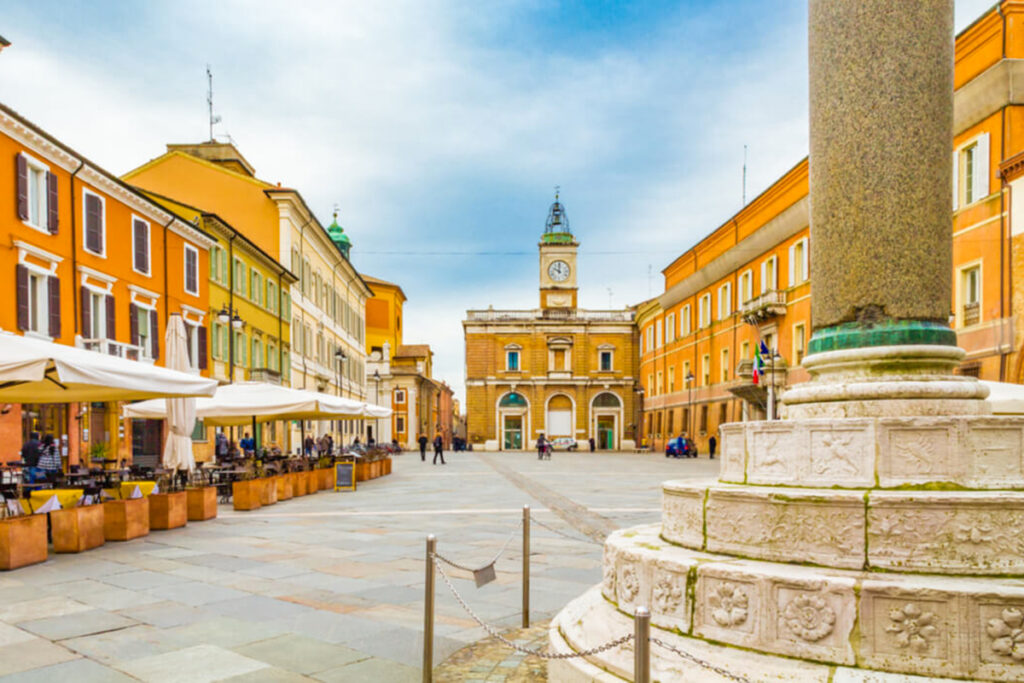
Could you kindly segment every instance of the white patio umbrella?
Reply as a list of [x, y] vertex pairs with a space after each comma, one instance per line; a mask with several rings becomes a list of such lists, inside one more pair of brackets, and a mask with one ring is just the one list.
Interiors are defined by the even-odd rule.
[[[173, 471], [184, 470], [190, 472], [195, 468], [191, 435], [195, 425], [196, 411], [194, 398], [167, 398], [165, 402], [168, 432], [165, 444], [163, 460], [164, 467]], [[167, 367], [184, 372], [189, 369], [188, 348], [188, 340], [183, 320], [179, 314], [172, 314], [168, 322], [165, 338], [167, 353]]]
[[97, 352], [0, 331], [0, 403], [58, 403], [147, 399], [170, 396], [212, 396], [218, 386], [215, 380]]
[[[331, 395], [256, 382], [240, 382], [219, 387], [214, 397], [196, 399], [196, 417], [211, 425], [228, 426], [248, 425], [253, 421], [264, 422], [280, 420], [335, 419], [361, 419], [365, 417], [363, 403]], [[124, 413], [126, 417], [157, 419], [166, 419], [167, 413], [165, 401], [144, 401], [125, 406]]]
[[369, 403], [364, 403], [364, 416], [371, 419], [390, 418], [393, 412], [391, 408], [389, 408]]

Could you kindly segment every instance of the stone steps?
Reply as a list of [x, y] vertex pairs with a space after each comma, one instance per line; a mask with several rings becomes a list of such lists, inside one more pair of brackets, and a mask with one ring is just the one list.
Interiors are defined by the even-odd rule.
[[[829, 668], [855, 667], [916, 675], [998, 681], [1024, 681], [1024, 580], [1017, 579], [898, 574], [782, 564], [733, 557], [680, 547], [662, 539], [658, 524], [616, 532], [606, 541], [601, 592], [607, 613], [589, 615], [580, 623], [571, 608], [559, 615], [567, 643], [578, 650], [598, 644], [602, 633], [590, 633], [614, 613], [632, 629], [630, 616], [638, 605], [650, 608], [653, 624], [661, 633], [675, 632], [686, 647], [719, 648], [716, 663], [754, 654], [781, 659], [763, 671], [797, 671], [795, 679], [766, 674], [750, 680], [826, 680]], [[850, 678], [850, 671], [843, 680], [887, 680], [883, 678]], [[767, 664], [755, 662], [752, 672]]]

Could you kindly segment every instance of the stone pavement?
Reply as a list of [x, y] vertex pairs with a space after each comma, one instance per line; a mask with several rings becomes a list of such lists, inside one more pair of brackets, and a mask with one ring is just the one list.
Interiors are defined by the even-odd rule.
[[[362, 484], [356, 492], [320, 493], [251, 512], [236, 512], [222, 505], [218, 519], [124, 543], [111, 543], [82, 555], [56, 555], [44, 564], [0, 575], [0, 681], [215, 681], [419, 681], [422, 650], [422, 605], [425, 534], [437, 534], [439, 553], [471, 566], [489, 561], [513, 532], [517, 535], [497, 564], [497, 580], [479, 590], [463, 572], [449, 571], [455, 585], [484, 620], [504, 630], [519, 626], [521, 554], [517, 527], [523, 504], [530, 504], [536, 519], [558, 529], [563, 536], [533, 525], [531, 563], [533, 620], [549, 619], [567, 602], [600, 580], [601, 546], [588, 538], [597, 530], [658, 521], [661, 480], [717, 474], [718, 462], [666, 459], [659, 455], [560, 453], [543, 463], [530, 453], [449, 455], [449, 465], [435, 467], [410, 454], [395, 458], [393, 475]], [[437, 580], [435, 663], [487, 636], [459, 606], [441, 580]]]

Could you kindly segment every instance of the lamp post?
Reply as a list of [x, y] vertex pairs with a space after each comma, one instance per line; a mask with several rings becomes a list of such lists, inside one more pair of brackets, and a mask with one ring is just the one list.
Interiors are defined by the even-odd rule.
[[643, 400], [645, 392], [642, 386], [635, 389], [635, 391], [638, 397], [638, 417], [634, 437], [636, 446], [640, 448], [643, 438], [643, 422], [644, 418], [643, 407]]
[[340, 347], [335, 350], [334, 356], [336, 361], [336, 375], [337, 387], [339, 398], [342, 394], [342, 368], [347, 356], [343, 350]]
[[[379, 372], [379, 370], [375, 369], [373, 377], [375, 384], [375, 404], [379, 406], [379, 386], [381, 379]], [[375, 424], [374, 428], [375, 438], [379, 441], [380, 437], [379, 428], [379, 418], [375, 418]]]
[[693, 383], [695, 379], [695, 375], [691, 372], [686, 375], [685, 380], [687, 383], [689, 391], [689, 423], [687, 427], [689, 434], [689, 438], [693, 438], [694, 431], [693, 426], [694, 421], [693, 400]]
[[[217, 315], [218, 322], [225, 327], [229, 326], [228, 342], [229, 352], [229, 361], [228, 384], [233, 383], [234, 377], [235, 349], [235, 332], [241, 329], [245, 324], [234, 307], [229, 305], [223, 307]], [[234, 441], [234, 426], [231, 429], [231, 440]]]

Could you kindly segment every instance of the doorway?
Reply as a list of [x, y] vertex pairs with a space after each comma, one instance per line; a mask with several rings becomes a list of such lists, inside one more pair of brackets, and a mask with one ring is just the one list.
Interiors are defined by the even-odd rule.
[[503, 418], [503, 450], [522, 450], [523, 446], [523, 415], [505, 415]]
[[599, 415], [597, 418], [597, 448], [604, 450], [614, 450], [615, 446], [615, 435], [616, 431], [615, 427], [616, 417], [613, 415]]

